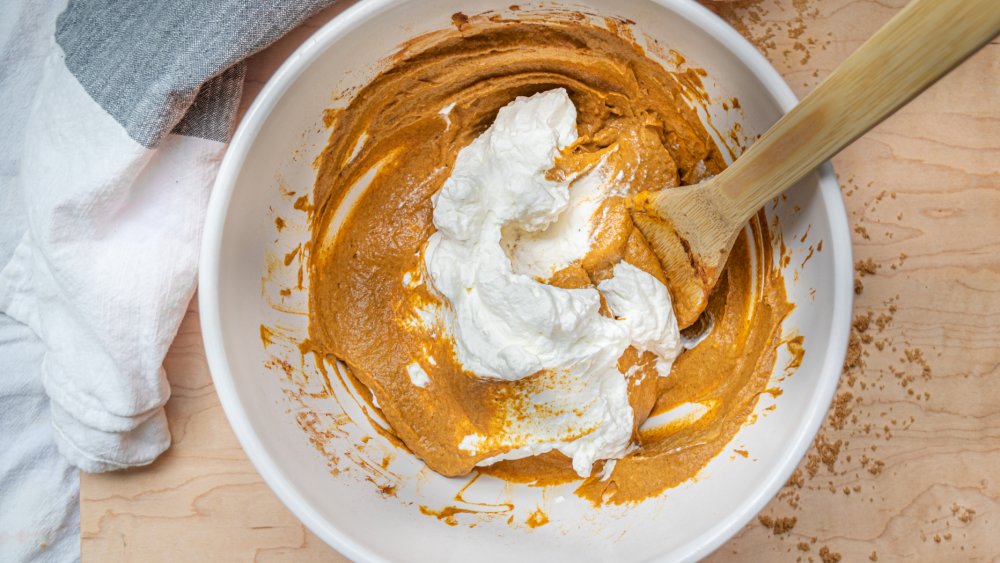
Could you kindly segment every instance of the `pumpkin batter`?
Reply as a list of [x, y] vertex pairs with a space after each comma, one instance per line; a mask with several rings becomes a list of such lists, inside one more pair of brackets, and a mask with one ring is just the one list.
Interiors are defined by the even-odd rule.
[[[407, 45], [390, 67], [355, 95], [348, 108], [331, 115], [331, 140], [321, 157], [314, 198], [310, 263], [310, 348], [347, 365], [352, 376], [368, 388], [398, 438], [433, 469], [447, 476], [466, 475], [480, 462], [506, 451], [496, 439], [471, 452], [459, 446], [468, 435], [498, 437], [518, 405], [548, 380], [545, 372], [515, 381], [484, 380], [466, 371], [456, 359], [452, 337], [428, 319], [446, 303], [424, 283], [423, 248], [433, 231], [431, 198], [448, 178], [458, 152], [490, 126], [499, 109], [518, 97], [563, 87], [576, 107], [578, 139], [561, 153], [548, 175], [553, 179], [574, 177], [602, 164], [615, 177], [629, 178], [626, 191], [604, 199], [594, 217], [592, 244], [585, 256], [544, 281], [565, 288], [592, 287], [609, 277], [615, 265], [624, 260], [663, 281], [661, 266], [629, 216], [626, 199], [635, 193], [695, 183], [722, 170], [725, 161], [689, 103], [701, 100], [699, 71], [668, 72], [624, 35], [578, 21], [463, 18], [460, 30], [430, 34]], [[749, 416], [774, 367], [782, 319], [790, 312], [764, 220], [751, 222], [752, 238], [742, 234], [708, 306], [715, 327], [704, 341], [679, 356], [668, 377], [657, 377], [653, 355], [628, 348], [617, 363], [622, 374], [630, 372], [629, 403], [634, 412], [633, 440], [639, 447], [607, 469], [600, 461], [576, 492], [596, 503], [638, 501], [690, 478], [722, 449]], [[566, 456], [552, 452], [526, 459], [500, 462], [479, 470], [514, 481], [547, 484], [579, 479]], [[641, 426], [646, 419], [694, 405], [698, 414], [649, 428]], [[348, 196], [357, 198], [346, 217], [336, 212]]]

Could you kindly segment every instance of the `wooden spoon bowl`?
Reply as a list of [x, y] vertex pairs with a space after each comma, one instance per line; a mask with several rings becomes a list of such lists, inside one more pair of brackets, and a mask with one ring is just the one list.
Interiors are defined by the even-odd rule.
[[679, 326], [684, 328], [692, 324], [705, 309], [739, 232], [759, 208], [866, 132], [877, 125], [1000, 33], [1000, 0], [913, 0], [844, 62], [827, 79], [765, 133], [746, 153], [719, 175], [700, 184], [637, 194], [629, 204], [634, 222], [650, 243], [663, 265]]

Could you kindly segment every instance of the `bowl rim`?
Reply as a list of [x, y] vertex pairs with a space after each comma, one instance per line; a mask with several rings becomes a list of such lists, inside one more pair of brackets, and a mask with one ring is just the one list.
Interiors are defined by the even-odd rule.
[[[242, 165], [264, 122], [284, 94], [306, 68], [326, 51], [327, 44], [396, 4], [399, 0], [360, 0], [313, 33], [278, 68], [246, 112], [226, 150], [211, 193], [204, 226], [199, 269], [199, 314], [207, 362], [221, 405], [242, 448], [264, 480], [286, 507], [309, 529], [338, 552], [353, 560], [386, 561], [357, 539], [332, 526], [284, 476], [250, 425], [248, 414], [239, 399], [223, 341], [219, 298], [219, 267], [227, 213]], [[690, 539], [670, 556], [677, 561], [696, 561], [712, 553], [747, 524], [769, 502], [789, 478], [817, 434], [835, 394], [847, 348], [853, 301], [853, 265], [851, 239], [843, 196], [830, 163], [818, 167], [820, 197], [827, 209], [834, 266], [833, 301], [830, 337], [816, 387], [806, 407], [807, 416], [777, 462], [778, 470], [756, 485], [734, 511], [708, 529]], [[718, 40], [761, 82], [783, 112], [788, 112], [799, 101], [783, 78], [761, 53], [719, 16], [692, 0], [650, 0], [664, 8], [673, 11]]]

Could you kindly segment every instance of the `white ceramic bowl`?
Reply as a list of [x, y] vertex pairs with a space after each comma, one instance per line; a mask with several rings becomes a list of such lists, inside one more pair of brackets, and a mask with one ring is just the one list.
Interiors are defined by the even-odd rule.
[[[306, 335], [306, 291], [297, 288], [298, 256], [286, 268], [281, 257], [309, 238], [304, 214], [293, 208], [293, 201], [310, 190], [316, 173], [311, 163], [327, 141], [321, 113], [334, 103], [333, 94], [369, 81], [379, 70], [379, 61], [394, 52], [402, 41], [424, 32], [449, 26], [453, 12], [478, 13], [510, 4], [487, 0], [366, 0], [347, 10], [304, 43], [275, 74], [244, 117], [222, 164], [210, 203], [201, 264], [200, 308], [207, 355], [219, 397], [236, 434], [251, 460], [282, 501], [316, 534], [351, 559], [404, 561], [519, 560], [574, 561], [692, 560], [709, 554], [748, 522], [780, 488], [805, 453], [831, 402], [846, 349], [852, 299], [852, 262], [847, 221], [839, 188], [829, 166], [807, 177], [767, 214], [776, 216], [792, 257], [785, 269], [788, 293], [796, 307], [782, 329], [804, 336], [806, 355], [797, 373], [783, 378], [784, 357], [779, 357], [773, 383], [784, 391], [776, 400], [765, 394], [758, 405], [756, 422], [743, 427], [729, 447], [691, 481], [636, 506], [593, 508], [565, 488], [553, 490], [508, 485], [485, 477], [454, 498], [468, 479], [447, 479], [427, 470], [419, 461], [385, 443], [371, 428], [349, 392], [332, 377], [335, 398], [290, 400], [285, 393], [294, 382], [321, 395], [324, 387], [311, 359], [300, 355], [293, 341]], [[583, 0], [568, 7], [631, 19], [639, 31], [684, 54], [689, 64], [708, 70], [706, 85], [714, 101], [739, 97], [743, 114], [714, 105], [709, 112], [721, 132], [740, 121], [747, 136], [759, 134], [796, 103], [795, 96], [768, 62], [727, 24], [694, 2], [686, 0]], [[456, 505], [475, 512], [456, 514], [454, 527], [420, 512], [421, 505], [433, 510]], [[320, 453], [300, 427], [303, 420], [326, 432]], [[551, 523], [532, 529], [523, 523], [539, 507]], [[354, 422], [335, 424], [331, 416], [309, 412], [340, 413], [343, 408]], [[262, 345], [261, 325], [275, 329], [270, 347]], [[824, 247], [802, 266], [805, 255], [822, 240]], [[395, 496], [379, 493], [378, 485], [395, 485]], [[749, 458], [731, 455], [733, 447], [749, 451]], [[273, 223], [278, 215], [289, 225], [278, 231]], [[362, 470], [366, 460], [388, 468]]]

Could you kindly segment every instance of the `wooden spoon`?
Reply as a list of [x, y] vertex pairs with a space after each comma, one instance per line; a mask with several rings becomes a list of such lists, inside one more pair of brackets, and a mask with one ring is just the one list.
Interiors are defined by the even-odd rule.
[[855, 52], [822, 83], [753, 144], [751, 148], [722, 173], [700, 184], [637, 194], [631, 202], [632, 218], [663, 264], [680, 328], [690, 326], [704, 310], [736, 239], [746, 222], [766, 203], [897, 110], [994, 37], [1000, 32], [1000, 0], [913, 0]]

